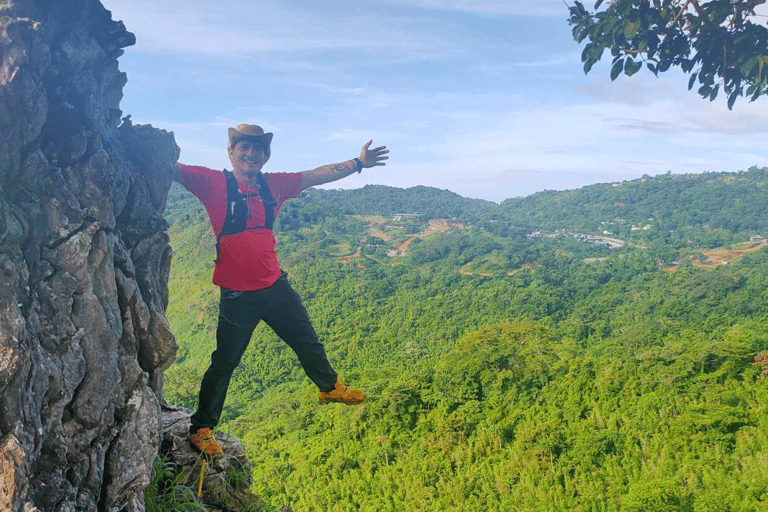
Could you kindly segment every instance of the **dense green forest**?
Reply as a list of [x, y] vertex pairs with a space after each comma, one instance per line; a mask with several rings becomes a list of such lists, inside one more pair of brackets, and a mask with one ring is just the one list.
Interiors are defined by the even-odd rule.
[[[768, 377], [768, 258], [765, 244], [749, 237], [768, 234], [768, 168], [742, 172], [655, 176], [561, 192], [548, 191], [495, 204], [425, 187], [404, 190], [375, 185], [348, 191], [309, 190], [283, 207], [276, 226], [281, 262], [302, 297], [341, 379], [369, 393], [361, 407], [322, 406], [291, 351], [265, 326], [260, 326], [232, 381], [221, 429], [243, 440], [253, 465], [254, 489], [273, 511], [286, 504], [296, 511], [756, 511], [768, 508]], [[199, 382], [214, 346], [218, 293], [211, 283], [214, 238], [201, 205], [175, 184], [166, 211], [174, 253], [168, 314], [179, 345], [179, 358], [166, 373], [167, 400], [194, 409]], [[624, 242], [613, 249], [594, 238], [590, 244], [576, 234], [610, 237]], [[715, 248], [730, 250], [728, 260], [713, 256]]]

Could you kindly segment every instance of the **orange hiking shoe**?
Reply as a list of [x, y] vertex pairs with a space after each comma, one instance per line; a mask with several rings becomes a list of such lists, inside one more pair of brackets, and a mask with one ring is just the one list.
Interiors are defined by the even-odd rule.
[[207, 428], [200, 428], [195, 434], [190, 434], [189, 439], [194, 448], [198, 451], [206, 455], [221, 455], [223, 452], [221, 446], [214, 438], [211, 429], [206, 427]]
[[329, 392], [320, 392], [319, 397], [320, 404], [325, 404], [333, 402], [342, 403], [348, 405], [355, 405], [364, 401], [366, 397], [365, 393], [363, 391], [350, 389], [349, 387], [339, 381], [335, 382], [335, 389]]

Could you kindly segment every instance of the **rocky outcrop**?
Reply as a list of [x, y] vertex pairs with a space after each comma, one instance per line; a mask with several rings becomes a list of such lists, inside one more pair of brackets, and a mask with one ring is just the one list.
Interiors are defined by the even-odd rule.
[[[224, 455], [213, 459], [205, 459], [199, 454], [193, 451], [188, 440], [188, 433], [191, 411], [181, 408], [166, 407], [162, 413], [163, 440], [160, 455], [163, 464], [168, 468], [170, 481], [175, 485], [199, 491], [201, 500], [206, 504], [209, 512], [227, 511], [252, 512], [263, 510], [264, 505], [260, 498], [249, 491], [252, 482], [250, 461], [246, 458], [244, 446], [235, 439], [220, 430], [215, 433], [215, 437], [222, 447]], [[290, 512], [290, 508], [284, 507], [285, 512]]]
[[127, 76], [118, 69], [118, 58], [136, 38], [96, 0], [0, 0], [0, 511], [49, 512], [143, 510], [143, 490], [149, 482], [161, 441], [162, 373], [175, 357], [176, 344], [165, 317], [171, 250], [161, 214], [172, 178], [172, 165], [179, 153], [172, 134], [146, 126], [134, 126], [118, 108]]

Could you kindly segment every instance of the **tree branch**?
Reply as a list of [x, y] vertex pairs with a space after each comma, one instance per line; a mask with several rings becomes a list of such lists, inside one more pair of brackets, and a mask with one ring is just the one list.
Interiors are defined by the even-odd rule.
[[[671, 23], [667, 25], [667, 29], [671, 30], [676, 25], [680, 18], [687, 8], [691, 1], [692, 0], [686, 0], [678, 13]], [[663, 46], [667, 41], [669, 37], [669, 33], [667, 33], [659, 46]]]

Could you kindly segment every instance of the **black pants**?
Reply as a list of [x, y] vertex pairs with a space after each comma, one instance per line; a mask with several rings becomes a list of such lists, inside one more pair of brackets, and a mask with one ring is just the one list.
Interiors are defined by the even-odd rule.
[[288, 281], [287, 276], [284, 272], [276, 283], [267, 289], [245, 292], [240, 292], [224, 288], [221, 289], [217, 335], [217, 347], [211, 357], [211, 363], [202, 380], [197, 411], [192, 417], [191, 432], [203, 427], [213, 428], [218, 424], [231, 377], [250, 341], [253, 331], [262, 319], [295, 351], [305, 372], [321, 391], [331, 391], [336, 383], [337, 375], [330, 366], [323, 345], [319, 341], [299, 296]]

